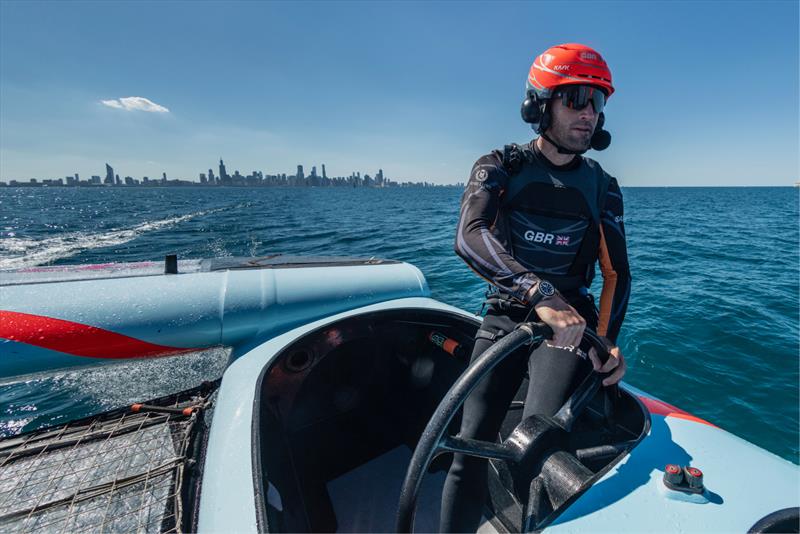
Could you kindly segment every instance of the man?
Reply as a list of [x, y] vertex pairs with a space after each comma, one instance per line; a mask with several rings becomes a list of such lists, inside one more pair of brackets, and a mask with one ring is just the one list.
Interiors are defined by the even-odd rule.
[[[614, 91], [610, 70], [599, 53], [584, 45], [566, 44], [552, 47], [536, 58], [529, 72], [522, 117], [540, 136], [524, 146], [511, 145], [477, 159], [462, 198], [454, 251], [496, 290], [487, 296], [489, 308], [476, 337], [473, 360], [527, 317], [531, 310], [554, 330], [554, 338], [529, 354], [526, 346], [506, 358], [475, 390], [465, 403], [460, 436], [466, 438], [494, 441], [510, 403], [528, 370], [529, 384], [522, 417], [537, 414], [553, 415], [568, 397], [574, 384], [590, 370], [611, 374], [602, 382], [607, 386], [618, 383], [627, 369], [616, 341], [627, 308], [630, 280], [624, 231], [622, 197], [616, 179], [606, 174], [594, 160], [580, 156], [591, 147], [602, 151], [610, 142], [610, 135], [603, 128], [605, 103]], [[456, 454], [444, 487], [440, 531], [445, 532], [476, 532], [487, 493], [487, 460]], [[605, 338], [612, 355], [602, 367], [593, 348], [587, 356], [580, 347], [586, 325]], [[598, 311], [588, 290], [598, 261], [604, 278]]]

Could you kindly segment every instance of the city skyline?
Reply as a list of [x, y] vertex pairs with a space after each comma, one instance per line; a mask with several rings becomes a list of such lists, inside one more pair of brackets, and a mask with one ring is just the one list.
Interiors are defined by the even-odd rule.
[[255, 169], [249, 174], [243, 176], [237, 168], [232, 175], [227, 170], [224, 160], [220, 157], [217, 175], [212, 168], [198, 174], [198, 180], [189, 180], [181, 178], [169, 178], [164, 171], [160, 178], [151, 179], [147, 176], [137, 179], [127, 174], [123, 179], [109, 163], [105, 163], [105, 176], [93, 175], [88, 179], [81, 180], [79, 173], [57, 178], [30, 178], [26, 181], [16, 179], [0, 180], [0, 187], [60, 187], [114, 187], [189, 186], [195, 185], [204, 186], [257, 187], [383, 187], [416, 186], [428, 187], [437, 185], [430, 182], [393, 181], [387, 178], [380, 167], [373, 177], [366, 173], [362, 176], [361, 171], [354, 171], [348, 176], [328, 177], [325, 163], [321, 165], [321, 174], [317, 174], [317, 166], [313, 164], [310, 173], [306, 176], [303, 164], [298, 164], [294, 176], [283, 173], [269, 174]]

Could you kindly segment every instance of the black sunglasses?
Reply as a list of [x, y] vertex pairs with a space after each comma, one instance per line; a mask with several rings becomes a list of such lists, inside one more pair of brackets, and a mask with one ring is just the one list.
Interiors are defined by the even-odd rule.
[[606, 100], [606, 96], [604, 92], [596, 87], [585, 85], [569, 85], [558, 89], [554, 94], [553, 97], [560, 97], [564, 106], [576, 110], [582, 110], [591, 103], [593, 106], [595, 113], [601, 113], [604, 108]]

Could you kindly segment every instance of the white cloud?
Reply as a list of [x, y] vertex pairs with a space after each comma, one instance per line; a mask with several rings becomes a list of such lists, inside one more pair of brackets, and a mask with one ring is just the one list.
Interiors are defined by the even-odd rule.
[[113, 108], [122, 109], [123, 107], [121, 103], [117, 100], [102, 100], [101, 103], [105, 105]]
[[100, 101], [102, 104], [116, 109], [123, 109], [127, 111], [139, 111], [163, 113], [168, 113], [169, 109], [153, 102], [145, 97], [137, 97], [125, 97], [117, 99], [105, 100]]

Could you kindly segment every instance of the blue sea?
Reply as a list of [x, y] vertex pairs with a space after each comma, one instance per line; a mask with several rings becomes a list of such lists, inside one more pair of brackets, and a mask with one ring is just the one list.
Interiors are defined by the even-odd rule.
[[[630, 366], [625, 381], [794, 462], [798, 462], [800, 262], [798, 188], [624, 188], [629, 253], [634, 286], [620, 344]], [[288, 188], [97, 188], [4, 188], [0, 190], [0, 269], [45, 265], [157, 260], [172, 252], [183, 258], [285, 254], [374, 256], [411, 262], [424, 271], [435, 299], [478, 313], [486, 286], [454, 255], [452, 245], [461, 192], [459, 188], [392, 188], [388, 189]], [[220, 370], [201, 361], [165, 373], [156, 360], [140, 365], [142, 373], [121, 373], [108, 368], [13, 380], [0, 387], [0, 436], [145, 398], [159, 389], [177, 389], [203, 374]]]

